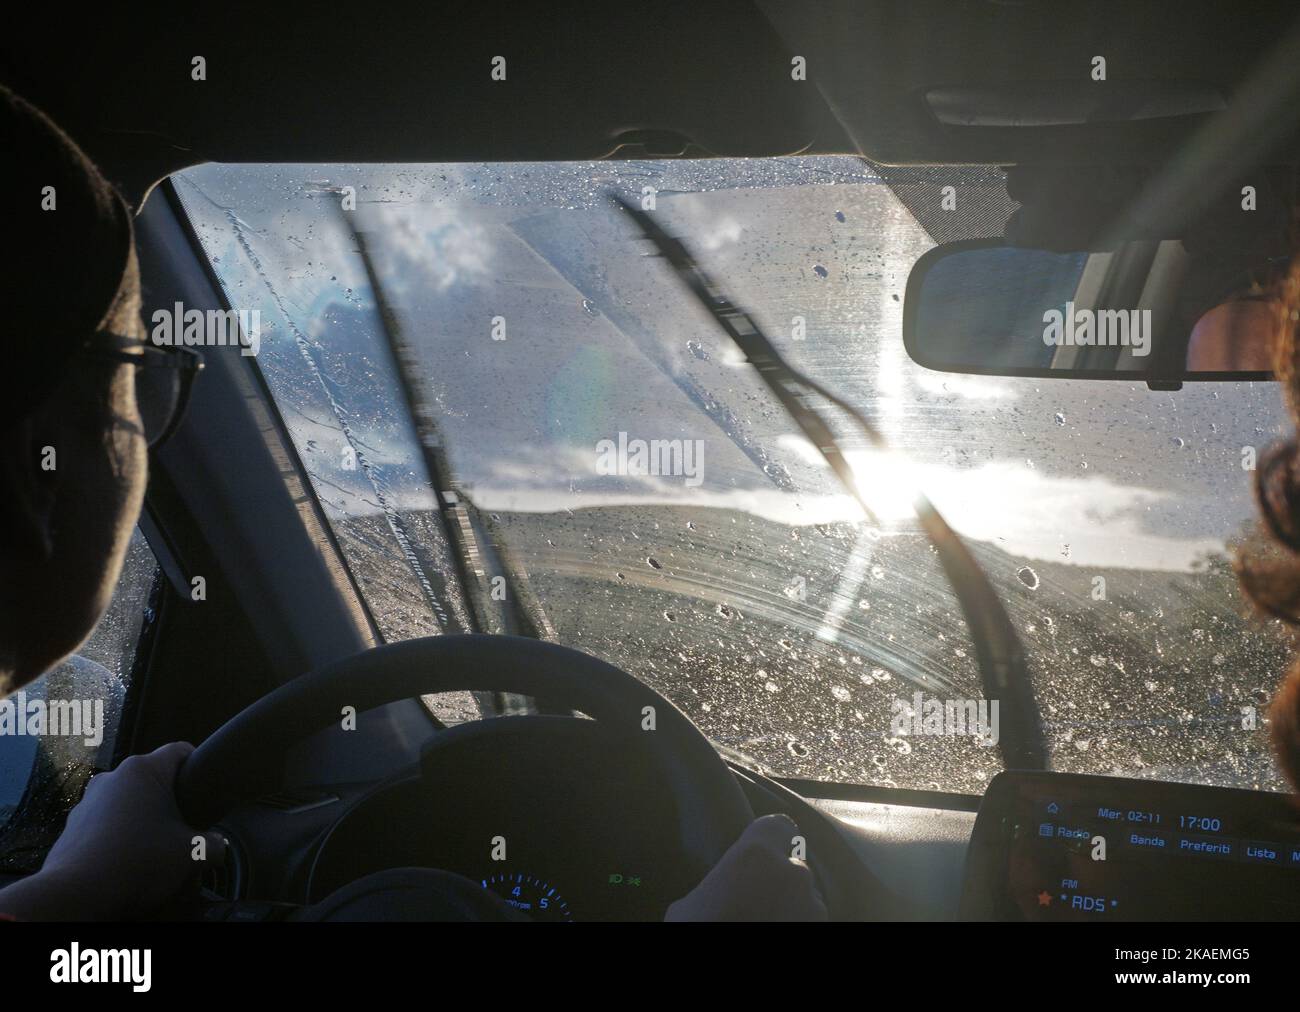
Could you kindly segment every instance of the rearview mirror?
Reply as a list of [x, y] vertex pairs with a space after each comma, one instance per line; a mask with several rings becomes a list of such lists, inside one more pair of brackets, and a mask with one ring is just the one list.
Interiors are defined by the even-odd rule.
[[1006, 245], [1000, 240], [975, 240], [940, 245], [921, 257], [909, 275], [904, 310], [904, 343], [909, 356], [922, 367], [942, 371], [990, 375], [1141, 380], [1156, 386], [1175, 386], [1186, 380], [1271, 379], [1269, 352], [1275, 320], [1275, 305], [1251, 286], [1250, 276], [1207, 278], [1177, 240], [1129, 242], [1107, 252], [1057, 252]]

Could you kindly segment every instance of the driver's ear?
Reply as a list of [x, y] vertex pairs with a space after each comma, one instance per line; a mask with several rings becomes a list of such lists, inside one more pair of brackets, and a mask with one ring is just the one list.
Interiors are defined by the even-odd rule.
[[11, 427], [0, 444], [0, 572], [9, 588], [22, 588], [23, 567], [47, 563], [53, 554], [53, 517], [56, 495], [53, 473], [58, 467], [57, 446], [39, 444], [31, 419], [24, 419]]

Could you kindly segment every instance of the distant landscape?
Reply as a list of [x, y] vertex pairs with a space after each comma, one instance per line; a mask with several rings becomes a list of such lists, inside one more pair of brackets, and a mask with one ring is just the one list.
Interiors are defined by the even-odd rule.
[[[962, 738], [890, 736], [890, 701], [916, 692], [943, 699], [980, 697], [980, 679], [961, 612], [928, 543], [918, 534], [887, 534], [874, 541], [861, 584], [851, 595], [839, 583], [859, 533], [849, 524], [794, 528], [729, 511], [658, 506], [599, 508], [559, 514], [496, 513], [491, 522], [497, 540], [509, 547], [561, 642], [591, 652], [643, 678], [685, 710], [719, 746], [777, 775], [978, 793], [1001, 766], [997, 751]], [[1165, 779], [1199, 779], [1261, 789], [1284, 789], [1269, 755], [1262, 710], [1288, 660], [1287, 640], [1278, 626], [1250, 618], [1225, 559], [1211, 556], [1194, 574], [1106, 569], [1019, 559], [985, 543], [973, 546], [1024, 640], [1055, 769]], [[344, 540], [359, 548], [357, 570], [376, 615], [394, 638], [435, 631], [377, 517], [347, 520]], [[1242, 706], [1259, 707], [1259, 728], [1242, 730]], [[834, 643], [824, 638], [828, 611], [842, 613]], [[1091, 599], [1092, 579], [1106, 578], [1106, 601]], [[789, 592], [795, 578], [803, 578], [804, 600]]]

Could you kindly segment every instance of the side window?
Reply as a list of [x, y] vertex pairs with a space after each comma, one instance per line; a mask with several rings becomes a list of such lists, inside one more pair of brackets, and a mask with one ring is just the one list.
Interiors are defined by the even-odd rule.
[[92, 635], [72, 657], [0, 702], [0, 872], [25, 871], [37, 866], [91, 771], [110, 767], [127, 687], [159, 567], [138, 528], [133, 535], [112, 602]]

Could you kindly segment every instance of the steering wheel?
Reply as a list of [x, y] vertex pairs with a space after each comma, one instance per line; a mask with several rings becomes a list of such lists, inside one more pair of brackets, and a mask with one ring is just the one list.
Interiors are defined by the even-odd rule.
[[677, 807], [682, 857], [700, 875], [713, 866], [754, 817], [746, 796], [718, 753], [686, 715], [658, 693], [621, 669], [575, 649], [526, 637], [475, 634], [438, 636], [399, 642], [368, 650], [304, 674], [254, 702], [207, 738], [187, 759], [177, 776], [176, 795], [181, 812], [195, 828], [208, 828], [238, 803], [261, 796], [276, 782], [289, 747], [341, 719], [344, 706], [359, 712], [424, 694], [454, 691], [497, 691], [544, 698], [586, 715], [626, 735], [639, 737]]

